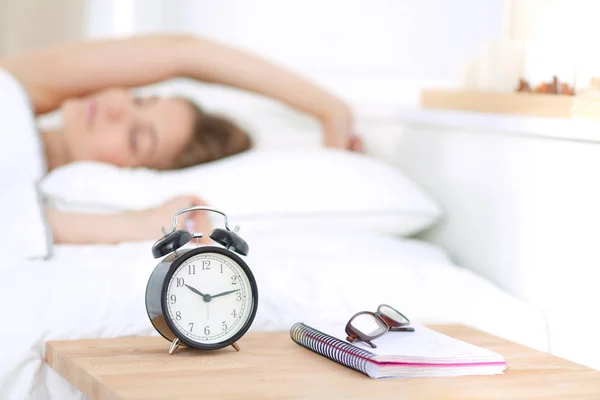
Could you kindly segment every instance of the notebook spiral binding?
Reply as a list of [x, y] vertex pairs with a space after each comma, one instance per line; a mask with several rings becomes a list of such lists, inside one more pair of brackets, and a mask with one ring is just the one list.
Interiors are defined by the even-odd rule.
[[340, 340], [308, 326], [302, 323], [295, 323], [290, 330], [291, 339], [297, 343], [327, 358], [363, 373], [367, 375], [367, 364], [375, 355], [367, 351]]

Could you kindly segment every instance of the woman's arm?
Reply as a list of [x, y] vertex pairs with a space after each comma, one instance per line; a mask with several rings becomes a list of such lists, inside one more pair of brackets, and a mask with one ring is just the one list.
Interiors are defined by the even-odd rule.
[[199, 40], [193, 37], [184, 37], [181, 45], [184, 52], [182, 67], [184, 75], [207, 82], [217, 83], [239, 88], [263, 95], [280, 101], [316, 117], [323, 125], [325, 132], [325, 145], [340, 147], [347, 147], [352, 127], [352, 113], [349, 107], [340, 99], [314, 83], [290, 71], [270, 63], [261, 58], [217, 43], [204, 40]]
[[202, 81], [221, 84], [257, 93], [283, 102], [292, 107], [313, 115], [322, 122], [326, 133], [325, 142], [329, 145], [341, 147], [346, 145], [353, 114], [343, 101], [310, 81], [254, 55], [206, 39], [189, 36], [139, 36], [123, 39], [112, 39], [81, 42], [59, 45], [1, 60], [0, 65], [15, 75], [27, 89], [37, 113], [44, 113], [57, 109], [66, 98], [86, 95], [105, 88], [117, 86], [124, 87], [142, 86], [175, 77], [186, 77]]
[[173, 37], [147, 36], [128, 39], [112, 39], [76, 42], [51, 46], [40, 50], [19, 54], [0, 60], [0, 65], [10, 71], [26, 88], [37, 113], [45, 113], [57, 109], [64, 100], [73, 97], [84, 96], [109, 87], [132, 87], [146, 85], [176, 76], [178, 62], [172, 59], [175, 48], [180, 39]]
[[144, 234], [144, 230], [141, 225], [142, 218], [133, 212], [118, 214], [102, 214], [68, 213], [51, 209], [46, 211], [46, 216], [51, 229], [55, 244], [114, 244], [122, 242], [133, 241], [150, 240], [152, 233], [154, 238], [160, 237], [160, 226], [156, 227]]
[[[53, 209], [46, 210], [46, 216], [52, 232], [54, 243], [59, 244], [92, 244], [96, 243], [113, 244], [123, 242], [147, 240], [154, 240], [161, 237], [161, 226], [170, 231], [172, 224], [172, 217], [175, 212], [188, 207], [206, 205], [202, 200], [194, 196], [180, 196], [166, 202], [158, 207], [141, 211], [137, 211], [109, 214], [66, 213]], [[194, 232], [202, 232], [205, 236], [198, 242], [203, 243], [210, 243], [208, 236], [212, 228], [207, 212], [198, 211], [185, 214], [192, 221]], [[184, 218], [178, 218], [178, 228], [186, 227]]]

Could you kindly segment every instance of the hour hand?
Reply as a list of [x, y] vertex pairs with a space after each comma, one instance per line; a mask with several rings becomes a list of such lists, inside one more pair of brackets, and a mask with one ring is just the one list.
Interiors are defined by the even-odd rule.
[[193, 292], [203, 297], [205, 297], [205, 295], [193, 287], [192, 287], [187, 284], [184, 285]]
[[239, 291], [241, 289], [235, 289], [237, 290], [232, 290], [228, 291], [213, 295], [212, 298], [213, 298], [226, 295], [229, 294]]

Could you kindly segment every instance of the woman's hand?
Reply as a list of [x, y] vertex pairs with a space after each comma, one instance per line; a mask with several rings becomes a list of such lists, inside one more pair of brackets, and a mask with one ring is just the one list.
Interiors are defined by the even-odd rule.
[[[160, 228], [164, 227], [166, 231], [170, 231], [172, 226], [173, 216], [179, 210], [190, 207], [201, 206], [207, 206], [207, 203], [197, 196], [189, 195], [176, 197], [164, 203], [157, 207], [139, 212], [138, 216], [140, 228], [152, 233], [156, 232], [160, 232]], [[196, 233], [202, 232], [204, 237], [198, 241], [204, 243], [212, 242], [208, 236], [212, 229], [208, 211], [193, 211], [180, 215], [177, 220], [177, 229], [186, 229]], [[152, 237], [156, 237], [155, 233]]]
[[323, 143], [325, 147], [344, 149], [360, 153], [364, 152], [364, 147], [361, 139], [354, 132], [353, 124], [355, 123], [350, 108], [344, 107], [342, 109], [331, 113], [330, 115], [323, 120]]
[[362, 140], [359, 136], [353, 135], [351, 135], [349, 143], [349, 150], [355, 152], [359, 153], [363, 153], [365, 152], [364, 147]]

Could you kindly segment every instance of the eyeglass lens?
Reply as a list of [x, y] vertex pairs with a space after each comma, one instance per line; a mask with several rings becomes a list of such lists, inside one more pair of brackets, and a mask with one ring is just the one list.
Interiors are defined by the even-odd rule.
[[410, 322], [401, 314], [396, 310], [389, 306], [385, 305], [381, 305], [378, 310], [383, 315], [397, 323], [402, 324], [406, 324]]
[[389, 329], [384, 324], [372, 314], [362, 314], [357, 316], [353, 319], [351, 324], [354, 329], [365, 335], [370, 337], [374, 337], [384, 333]]

